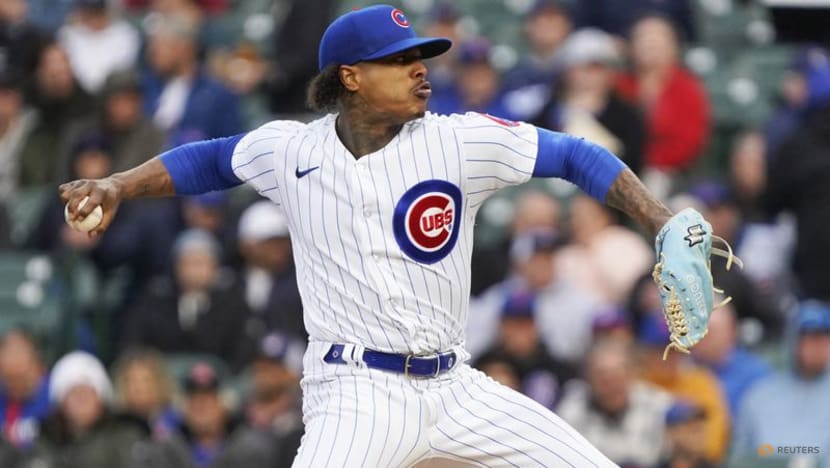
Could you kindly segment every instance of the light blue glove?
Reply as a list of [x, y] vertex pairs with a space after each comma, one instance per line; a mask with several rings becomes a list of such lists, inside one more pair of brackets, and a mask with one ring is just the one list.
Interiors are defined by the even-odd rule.
[[[695, 209], [687, 208], [673, 216], [663, 227], [656, 237], [655, 246], [657, 261], [652, 276], [658, 287], [665, 316], [670, 332], [670, 342], [664, 353], [664, 360], [669, 350], [673, 348], [685, 353], [703, 338], [707, 332], [710, 315], [714, 309], [727, 303], [731, 298], [726, 299], [714, 307], [714, 292], [724, 293], [714, 287], [710, 267], [710, 254], [727, 257], [727, 271], [734, 262], [742, 267], [741, 261], [732, 254], [731, 248], [726, 241], [712, 234], [712, 227]], [[712, 247], [713, 239], [725, 244], [726, 250]]]

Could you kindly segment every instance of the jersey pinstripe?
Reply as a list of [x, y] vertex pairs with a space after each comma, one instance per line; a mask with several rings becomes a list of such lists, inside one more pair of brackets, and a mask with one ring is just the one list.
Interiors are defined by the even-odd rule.
[[[308, 124], [286, 121], [273, 121], [247, 134], [238, 144], [231, 162], [236, 176], [282, 207], [288, 218], [304, 312], [305, 325], [312, 341], [356, 343], [377, 350], [401, 353], [427, 353], [463, 346], [470, 285], [470, 262], [475, 214], [483, 202], [499, 188], [524, 182], [532, 175], [537, 149], [537, 132], [532, 125], [502, 121], [479, 114], [440, 116], [428, 113], [425, 117], [407, 123], [391, 142], [376, 152], [355, 160], [336, 136], [334, 114]], [[440, 208], [430, 207], [423, 213], [439, 212], [438, 223], [452, 219], [452, 226], [402, 240], [393, 227], [405, 201], [408, 192], [423, 181], [444, 181], [458, 188], [462, 196], [454, 214], [441, 218]], [[415, 260], [402, 244], [432, 242], [432, 233], [447, 237], [450, 230], [457, 230], [457, 239], [445, 255], [421, 246], [429, 262]], [[421, 230], [416, 219], [407, 228]]]

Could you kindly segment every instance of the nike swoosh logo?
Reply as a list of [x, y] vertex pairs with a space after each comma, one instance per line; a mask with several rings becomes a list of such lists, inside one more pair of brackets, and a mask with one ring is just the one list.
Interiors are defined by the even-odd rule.
[[308, 169], [302, 170], [301, 171], [298, 166], [297, 169], [296, 167], [295, 174], [298, 180], [299, 179], [303, 177], [313, 171], [319, 168], [319, 166], [315, 166]]

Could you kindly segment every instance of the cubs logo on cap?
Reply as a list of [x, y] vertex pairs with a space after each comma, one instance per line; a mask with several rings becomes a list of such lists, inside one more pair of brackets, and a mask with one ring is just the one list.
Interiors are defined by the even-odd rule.
[[394, 9], [391, 13], [391, 17], [394, 22], [399, 26], [405, 28], [409, 28], [410, 24], [408, 20], [404, 14], [400, 9]]
[[441, 180], [429, 180], [418, 183], [405, 192], [396, 206], [393, 218], [393, 226], [394, 234], [400, 248], [407, 256], [421, 263], [431, 264], [440, 261], [450, 253], [457, 240], [461, 219], [461, 193], [458, 187], [449, 182]]

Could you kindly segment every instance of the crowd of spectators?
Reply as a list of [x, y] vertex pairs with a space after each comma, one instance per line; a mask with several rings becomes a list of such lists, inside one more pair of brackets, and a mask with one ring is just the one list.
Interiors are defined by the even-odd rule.
[[[712, 259], [714, 281], [733, 301], [713, 313], [707, 337], [688, 355], [662, 355], [669, 336], [650, 274], [654, 262], [651, 241], [627, 219], [587, 196], [541, 183], [516, 193], [508, 210], [481, 207], [480, 223], [504, 226], [503, 233], [475, 246], [467, 344], [474, 366], [558, 413], [616, 463], [628, 467], [718, 467], [758, 455], [761, 445], [811, 447], [830, 464], [830, 289], [825, 270], [830, 261], [830, 59], [825, 49], [811, 46], [795, 53], [768, 123], [734, 131], [722, 156], [708, 151], [717, 124], [708, 88], [684, 62], [684, 50], [700, 37], [696, 0], [534, 0], [517, 18], [525, 47], [507, 69], [495, 37], [470, 27], [468, 15], [454, 2], [435, 0], [417, 22], [423, 33], [453, 38], [453, 50], [429, 63], [433, 113], [483, 112], [585, 137], [614, 151], [673, 209], [697, 207], [746, 263], [743, 271]], [[301, 437], [300, 360], [306, 339], [287, 221], [277, 206], [244, 189], [174, 199], [126, 201], [106, 234], [92, 239], [67, 227], [56, 185], [75, 178], [97, 178], [132, 167], [174, 146], [207, 138], [230, 136], [274, 118], [314, 119], [304, 108], [303, 87], [316, 70], [316, 47], [323, 29], [342, 4], [336, 0], [269, 1], [269, 47], [241, 37], [220, 45], [205, 33], [245, 2], [226, 0], [0, 0], [0, 249], [46, 255], [56, 267], [56, 294], [66, 315], [50, 334], [38, 335], [22, 322], [0, 331], [0, 467], [289, 467]], [[25, 221], [14, 206], [38, 199]], [[87, 276], [98, 292], [84, 295], [77, 284]]]

